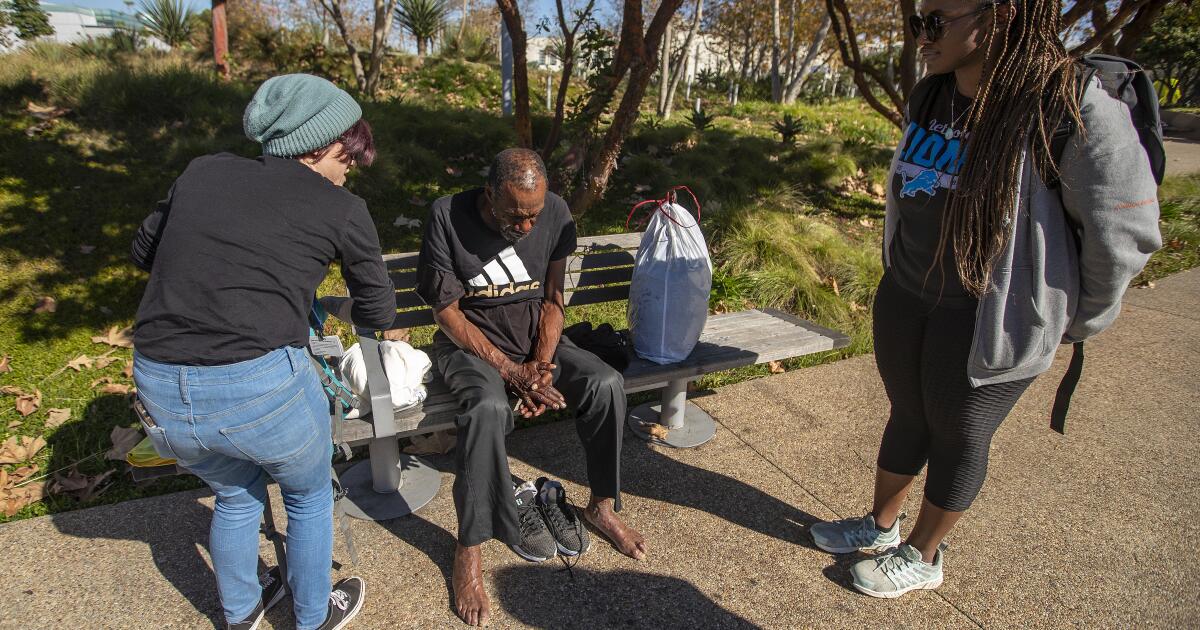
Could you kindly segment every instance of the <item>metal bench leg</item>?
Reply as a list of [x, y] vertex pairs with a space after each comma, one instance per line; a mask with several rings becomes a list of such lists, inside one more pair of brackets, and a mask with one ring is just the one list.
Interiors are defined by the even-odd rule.
[[[686, 399], [687, 387], [687, 380], [669, 381], [662, 391], [662, 400], [658, 403], [645, 403], [632, 409], [629, 414], [628, 423], [633, 432], [644, 440], [679, 448], [687, 448], [701, 445], [711, 439], [715, 433], [715, 422], [707, 413]], [[642, 428], [642, 423], [661, 423], [669, 430], [666, 439], [654, 438]]]
[[347, 496], [346, 513], [353, 517], [366, 520], [386, 520], [411, 514], [431, 501], [439, 490], [441, 481], [440, 473], [419, 458], [401, 453], [397, 438], [376, 438], [369, 443], [370, 460], [358, 463], [346, 470], [340, 477]]

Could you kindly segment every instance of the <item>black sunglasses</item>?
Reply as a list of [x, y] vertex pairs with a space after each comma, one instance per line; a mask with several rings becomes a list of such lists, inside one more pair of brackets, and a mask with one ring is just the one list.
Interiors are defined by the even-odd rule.
[[975, 16], [993, 8], [998, 4], [1004, 4], [1004, 2], [990, 2], [973, 11], [950, 19], [944, 18], [936, 14], [923, 16], [918, 13], [909, 17], [908, 24], [914, 38], [918, 39], [924, 34], [927, 40], [932, 43], [940, 38], [946, 25], [956, 21]]

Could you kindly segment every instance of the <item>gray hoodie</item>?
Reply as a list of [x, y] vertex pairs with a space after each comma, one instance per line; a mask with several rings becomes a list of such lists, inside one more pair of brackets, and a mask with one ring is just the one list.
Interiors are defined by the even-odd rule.
[[[1008, 382], [1038, 375], [1050, 367], [1059, 344], [1082, 341], [1106, 329], [1117, 316], [1126, 287], [1162, 243], [1158, 225], [1157, 188], [1126, 105], [1113, 98], [1094, 79], [1081, 104], [1083, 130], [1069, 140], [1060, 164], [1061, 191], [1047, 188], [1029, 159], [1022, 161], [1018, 211], [1009, 243], [994, 267], [988, 292], [980, 299], [968, 369], [971, 386]], [[890, 194], [887, 200], [883, 250], [885, 267], [890, 266], [888, 254], [898, 221], [898, 209]], [[893, 158], [889, 181], [894, 177], [900, 149]], [[1072, 230], [1077, 229], [1081, 246], [1077, 246]]]

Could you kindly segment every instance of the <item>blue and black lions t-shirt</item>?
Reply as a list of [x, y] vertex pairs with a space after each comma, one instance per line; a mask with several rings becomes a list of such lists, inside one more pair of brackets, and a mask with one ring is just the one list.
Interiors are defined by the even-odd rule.
[[[548, 262], [568, 257], [576, 248], [576, 228], [565, 201], [555, 193], [547, 192], [544, 207], [530, 233], [514, 244], [484, 222], [477, 205], [484, 189], [478, 188], [438, 199], [432, 205], [418, 260], [416, 291], [435, 311], [457, 301], [466, 318], [480, 329], [492, 343], [515, 362], [528, 359], [537, 335]], [[435, 336], [435, 345], [453, 343], [439, 330]]]
[[954, 189], [965, 157], [964, 147], [966, 139], [962, 131], [972, 100], [959, 94], [949, 77], [939, 76], [925, 80], [939, 81], [939, 85], [931, 90], [924, 103], [910, 104], [910, 121], [907, 128], [896, 171], [890, 184], [890, 192], [898, 207], [899, 221], [890, 251], [891, 266], [889, 272], [899, 285], [928, 303], [949, 307], [972, 307], [976, 301], [964, 288], [957, 272], [952, 242], [948, 241], [939, 261], [939, 242], [943, 215], [946, 209], [949, 191]]

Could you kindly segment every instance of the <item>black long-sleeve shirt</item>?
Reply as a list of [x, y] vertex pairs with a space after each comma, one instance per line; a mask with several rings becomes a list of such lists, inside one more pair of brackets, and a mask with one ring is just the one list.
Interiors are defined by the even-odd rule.
[[304, 347], [308, 340], [308, 315], [313, 297], [332, 261], [339, 260], [354, 303], [351, 318], [362, 327], [388, 329], [395, 316], [394, 288], [383, 264], [378, 236], [364, 201], [297, 161], [267, 156], [252, 160], [225, 153], [195, 159], [173, 185], [168, 196], [142, 224], [132, 244], [131, 260], [151, 275], [138, 310], [134, 340], [138, 352], [155, 361], [184, 365], [221, 365], [253, 359], [284, 346]]

